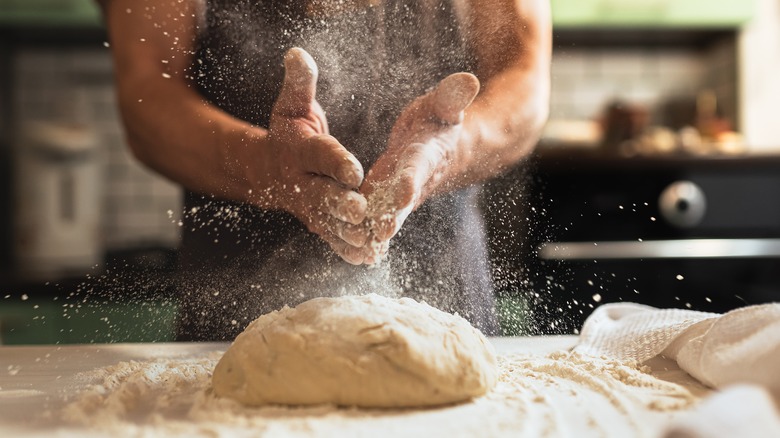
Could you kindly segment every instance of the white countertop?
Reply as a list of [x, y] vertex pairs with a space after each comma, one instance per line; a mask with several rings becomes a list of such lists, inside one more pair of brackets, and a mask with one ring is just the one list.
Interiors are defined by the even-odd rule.
[[[49, 346], [0, 346], [0, 436], [40, 436], [63, 435], [68, 429], [57, 413], [91, 383], [80, 374], [122, 362], [187, 357], [202, 357], [227, 348], [227, 343], [167, 343], [163, 344], [116, 344]], [[317, 435], [330, 435], [336, 430], [348, 431], [347, 435], [362, 436], [371, 420], [379, 430], [388, 430], [389, 425], [414, 417], [416, 422], [429, 417], [432, 422], [440, 421], [445, 426], [452, 422], [447, 416], [461, 410], [466, 418], [492, 412], [489, 404], [479, 399], [466, 404], [423, 411], [383, 414], [377, 411], [358, 419], [354, 409], [329, 412], [295, 411], [296, 421], [306, 421], [307, 427], [303, 429]], [[526, 390], [534, 402], [544, 398], [545, 403], [529, 404], [530, 412], [542, 406], [541, 414], [533, 416], [535, 422], [541, 429], [550, 428], [550, 424], [566, 423], [573, 419], [565, 418], [538, 420], [539, 415], [568, 417], [576, 413], [581, 399], [588, 405], [588, 400], [583, 394], [604, 382], [588, 382], [571, 379], [572, 386], [554, 376], [542, 375], [552, 362], [548, 359], [538, 370], [523, 370], [531, 377], [514, 381], [510, 391], [517, 391], [520, 397]], [[516, 354], [526, 357], [543, 357], [554, 351], [566, 351], [576, 344], [576, 336], [554, 336], [550, 337], [491, 338], [500, 356]], [[652, 378], [685, 388], [698, 397], [706, 391], [672, 363], [660, 360], [652, 366]], [[634, 428], [655, 433], [664, 426], [658, 422], [667, 420], [672, 414], [654, 412], [645, 422], [632, 406], [626, 424], [617, 426], [616, 433]], [[652, 397], [645, 392], [639, 396], [616, 404], [617, 411], [626, 411], [625, 405], [652, 405], [649, 400], [646, 404], [641, 397]], [[299, 426], [292, 427], [287, 413], [281, 435], [305, 435]], [[550, 436], [577, 436], [577, 429], [555, 426]], [[337, 425], [325, 430], [319, 422], [334, 421], [336, 412], [348, 413]], [[263, 411], [265, 433], [271, 436], [273, 417]], [[106, 435], [106, 431], [92, 431], [88, 428], [72, 435]], [[597, 389], [597, 397], [610, 398], [609, 390]], [[519, 404], [517, 415], [508, 415], [509, 420], [527, 414]], [[599, 423], [599, 414], [590, 413], [587, 421]], [[540, 436], [537, 432], [524, 427], [525, 436]], [[506, 422], [498, 431], [505, 431], [514, 426]], [[604, 428], [599, 426], [593, 436], [604, 435]], [[149, 435], [149, 430], [143, 429], [132, 434]], [[169, 435], [172, 431], [164, 430], [157, 435]], [[473, 427], [476, 419], [470, 418], [468, 426]], [[203, 435], [215, 435], [213, 428]], [[569, 405], [558, 409], [555, 403]], [[615, 388], [616, 383], [605, 382]]]

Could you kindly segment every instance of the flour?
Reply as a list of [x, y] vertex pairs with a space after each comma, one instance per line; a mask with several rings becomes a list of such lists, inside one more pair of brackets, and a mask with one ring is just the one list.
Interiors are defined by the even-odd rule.
[[[381, 229], [383, 235], [395, 235], [399, 230], [405, 219], [411, 212], [413, 207], [412, 203], [400, 210], [395, 209], [397, 202], [396, 198], [397, 194], [395, 189], [399, 187], [400, 175], [396, 174], [391, 178], [374, 187], [372, 192], [367, 198], [367, 205], [366, 220], [368, 228], [371, 232], [366, 246], [369, 250], [368, 261], [378, 263], [386, 255], [389, 245], [389, 240], [378, 238], [376, 234]], [[389, 227], [392, 231], [388, 232]]]
[[62, 412], [62, 418], [69, 422], [79, 424], [87, 424], [99, 427], [111, 427], [125, 422], [154, 423], [160, 419], [176, 417], [186, 413], [189, 409], [192, 398], [208, 386], [211, 373], [221, 354], [215, 353], [203, 358], [163, 359], [142, 362], [136, 361], [125, 362], [77, 376], [81, 379], [97, 381], [77, 397], [76, 401], [67, 405]]
[[[562, 352], [541, 357], [527, 354], [504, 355], [498, 358], [501, 372], [498, 385], [486, 395], [469, 402], [435, 409], [383, 410], [346, 409], [329, 406], [302, 408], [280, 407], [248, 408], [230, 400], [215, 397], [210, 387], [211, 373], [219, 358], [217, 354], [194, 358], [162, 359], [145, 362], [124, 362], [88, 374], [96, 383], [79, 394], [62, 412], [62, 417], [75, 426], [82, 426], [102, 435], [125, 436], [301, 436], [502, 436], [525, 437], [590, 436], [657, 436], [666, 424], [695, 403], [697, 399], [686, 387], [653, 377], [647, 368], [634, 363], [588, 357], [574, 353]], [[75, 435], [82, 436], [86, 431], [77, 428]]]

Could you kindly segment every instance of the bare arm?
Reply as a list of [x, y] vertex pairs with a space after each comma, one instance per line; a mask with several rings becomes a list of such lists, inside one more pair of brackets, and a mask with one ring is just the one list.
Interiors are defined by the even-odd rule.
[[532, 150], [547, 119], [549, 106], [551, 43], [551, 18], [548, 0], [473, 0], [470, 12], [472, 44], [478, 60], [477, 75], [483, 85], [481, 92], [465, 112], [464, 129], [457, 149], [447, 170], [447, 179], [459, 186], [494, 176], [524, 157]]
[[138, 159], [156, 171], [194, 191], [242, 201], [247, 200], [249, 191], [252, 187], [241, 164], [246, 162], [241, 156], [246, 155], [251, 147], [261, 143], [267, 134], [263, 128], [253, 127], [209, 104], [196, 92], [192, 83], [186, 76], [187, 70], [193, 62], [196, 34], [203, 11], [201, 0], [174, 1], [170, 0], [103, 0], [103, 7], [114, 59], [118, 97], [129, 146]]
[[186, 74], [193, 61], [197, 33], [204, 13], [202, 0], [104, 0], [102, 4], [113, 52], [120, 107], [130, 147], [138, 159], [160, 173], [194, 191], [289, 212], [329, 243], [343, 257], [349, 259], [350, 247], [363, 245], [362, 237], [350, 235], [350, 227], [365, 218], [365, 199], [354, 191], [362, 182], [363, 170], [358, 161], [336, 140], [328, 134], [324, 112], [316, 101], [317, 66], [307, 53], [299, 49], [290, 50], [285, 58], [285, 79], [278, 99], [272, 112], [270, 127], [266, 130], [231, 116], [202, 98]]

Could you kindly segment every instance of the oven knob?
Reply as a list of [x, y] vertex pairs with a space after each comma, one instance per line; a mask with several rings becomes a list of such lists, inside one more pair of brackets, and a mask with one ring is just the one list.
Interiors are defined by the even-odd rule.
[[706, 199], [703, 191], [698, 185], [690, 181], [678, 181], [669, 185], [661, 194], [659, 198], [659, 207], [661, 214], [668, 223], [681, 228], [689, 228], [698, 225], [702, 220], [706, 211]]

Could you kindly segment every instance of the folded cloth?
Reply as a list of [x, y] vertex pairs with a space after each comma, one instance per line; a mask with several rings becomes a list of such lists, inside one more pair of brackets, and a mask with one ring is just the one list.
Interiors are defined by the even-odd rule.
[[724, 389], [708, 398], [690, 414], [675, 421], [670, 425], [662, 436], [666, 438], [725, 438], [740, 437], [763, 438], [775, 438], [780, 437], [780, 418], [777, 414], [772, 398], [763, 388], [753, 385], [736, 385]]
[[[722, 438], [739, 436], [762, 437], [780, 437], [780, 416], [767, 390], [780, 399], [780, 303], [751, 306], [734, 310], [723, 315], [678, 309], [660, 309], [632, 303], [615, 303], [599, 307], [584, 323], [576, 350], [583, 354], [633, 360], [641, 363], [659, 355], [675, 360], [682, 369], [701, 382], [713, 388], [726, 389], [706, 399], [697, 410], [677, 420], [664, 434], [663, 438]], [[726, 388], [729, 384], [747, 384]]]
[[722, 315], [718, 314], [676, 309], [660, 309], [632, 303], [615, 303], [601, 306], [586, 320], [575, 350], [583, 354], [633, 360], [641, 363], [659, 355], [674, 359], [682, 369], [704, 384], [716, 388], [735, 383], [750, 383], [765, 387], [776, 394], [780, 394], [780, 303], [750, 306], [734, 310]]

